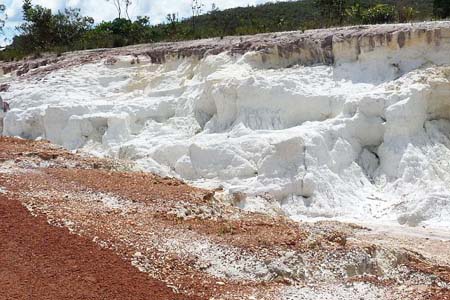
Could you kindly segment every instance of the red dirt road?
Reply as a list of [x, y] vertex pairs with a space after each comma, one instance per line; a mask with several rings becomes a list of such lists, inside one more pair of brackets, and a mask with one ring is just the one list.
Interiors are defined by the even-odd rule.
[[140, 272], [111, 251], [103, 249], [91, 241], [77, 235], [70, 234], [67, 229], [50, 226], [43, 217], [33, 217], [19, 202], [0, 195], [0, 300], [25, 299], [55, 300], [70, 299], [81, 299], [85, 300], [98, 299], [134, 299], [159, 300], [194, 299], [181, 295], [176, 295], [163, 283], [153, 279]]

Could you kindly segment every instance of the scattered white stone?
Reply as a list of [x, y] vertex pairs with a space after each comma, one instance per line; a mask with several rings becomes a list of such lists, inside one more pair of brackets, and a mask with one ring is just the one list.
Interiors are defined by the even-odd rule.
[[347, 286], [342, 284], [330, 285], [329, 284], [303, 287], [285, 287], [280, 294], [280, 299], [285, 300], [362, 300], [360, 299], [369, 300], [387, 299], [386, 294], [386, 290], [367, 283], [355, 283]]

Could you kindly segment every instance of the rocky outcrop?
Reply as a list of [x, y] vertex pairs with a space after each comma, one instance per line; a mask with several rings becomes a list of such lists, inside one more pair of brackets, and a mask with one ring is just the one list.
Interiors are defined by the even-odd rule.
[[147, 57], [154, 63], [162, 63], [168, 60], [191, 57], [198, 59], [224, 52], [228, 52], [232, 55], [241, 55], [248, 52], [257, 52], [259, 61], [268, 67], [286, 67], [296, 64], [304, 65], [345, 63], [351, 61], [356, 61], [374, 52], [387, 51], [394, 54], [406, 49], [427, 49], [432, 51], [450, 48], [450, 22], [425, 22], [427, 23], [359, 26], [305, 31], [260, 34], [251, 36], [231, 37], [169, 43], [160, 43], [140, 45], [113, 49], [103, 49], [66, 53], [59, 57], [49, 55], [45, 58], [33, 59], [9, 63], [0, 63], [1, 73], [7, 74], [15, 71], [17, 76], [47, 72], [64, 67], [88, 63], [103, 59], [117, 56], [128, 55], [138, 57]]

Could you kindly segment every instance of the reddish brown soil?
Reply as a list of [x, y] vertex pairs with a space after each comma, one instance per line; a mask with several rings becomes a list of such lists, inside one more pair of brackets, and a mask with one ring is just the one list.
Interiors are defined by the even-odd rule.
[[446, 282], [450, 282], [450, 266], [445, 266], [431, 265], [427, 262], [414, 257], [410, 257], [407, 264], [410, 269], [414, 271], [421, 272], [427, 274], [431, 274], [437, 277]]
[[423, 299], [426, 300], [450, 300], [450, 290], [437, 287], [432, 287], [423, 295]]
[[111, 251], [103, 249], [89, 240], [71, 233], [66, 229], [49, 226], [44, 217], [32, 217], [19, 201], [0, 196], [0, 284], [1, 288], [0, 299], [56, 299], [121, 299], [171, 299], [195, 299], [175, 294], [162, 282], [152, 279], [145, 274], [140, 272]]
[[[48, 178], [55, 178], [66, 183], [74, 183], [92, 190], [115, 194], [134, 201], [149, 204], [157, 202], [174, 203], [184, 201], [196, 205], [208, 205], [212, 194], [208, 191], [191, 187], [180, 181], [173, 179], [164, 179], [151, 174], [110, 172], [102, 170], [86, 170], [50, 169], [44, 171]], [[184, 221], [180, 224], [176, 218], [164, 214], [160, 215], [170, 227], [187, 227], [197, 232], [211, 236], [218, 236], [228, 244], [239, 246], [249, 249], [257, 247], [272, 247], [276, 245], [292, 248], [300, 248], [307, 234], [302, 232], [297, 224], [284, 218], [271, 218], [266, 215], [251, 214], [251, 218], [239, 220], [225, 220], [221, 219], [209, 220], [196, 219]], [[45, 182], [45, 177], [38, 181]]]

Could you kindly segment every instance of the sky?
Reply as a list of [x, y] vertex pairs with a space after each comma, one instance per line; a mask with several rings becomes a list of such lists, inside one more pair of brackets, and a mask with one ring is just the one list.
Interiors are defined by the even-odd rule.
[[[178, 13], [180, 18], [189, 16], [190, 10], [191, 0], [132, 0], [133, 3], [130, 9], [130, 17], [143, 16], [149, 16], [153, 24], [159, 23], [164, 21], [167, 14], [172, 13]], [[103, 20], [111, 20], [117, 17], [117, 12], [113, 4], [104, 0], [33, 0], [32, 3], [41, 5], [50, 8], [54, 11], [61, 10], [68, 7], [76, 8], [80, 8], [83, 15], [90, 16], [94, 18], [96, 22]], [[6, 5], [8, 17], [2, 39], [0, 37], [0, 44], [4, 43], [4, 38], [10, 38], [14, 33], [14, 29], [22, 20], [21, 8], [22, 4], [22, 0], [0, 0], [0, 2]], [[269, 0], [202, 0], [204, 7], [204, 11], [209, 11], [213, 2], [221, 9], [224, 9], [233, 7], [259, 4], [269, 2]]]

